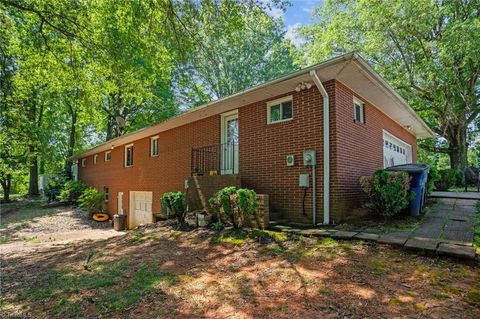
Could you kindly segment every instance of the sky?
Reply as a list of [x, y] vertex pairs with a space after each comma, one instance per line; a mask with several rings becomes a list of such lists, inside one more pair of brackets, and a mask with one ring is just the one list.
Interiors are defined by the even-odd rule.
[[287, 7], [285, 13], [281, 9], [273, 8], [270, 12], [271, 15], [276, 18], [282, 18], [287, 30], [286, 37], [290, 39], [295, 46], [301, 44], [302, 39], [298, 36], [296, 31], [300, 26], [305, 25], [312, 24], [311, 14], [313, 9], [323, 4], [323, 0], [290, 0], [291, 5]]

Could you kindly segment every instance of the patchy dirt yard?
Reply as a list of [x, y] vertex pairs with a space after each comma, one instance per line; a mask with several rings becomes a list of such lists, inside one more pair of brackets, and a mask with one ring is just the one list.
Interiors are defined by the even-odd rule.
[[29, 200], [23, 199], [19, 201], [7, 204], [2, 204], [1, 208], [0, 231], [0, 255], [12, 254], [48, 248], [76, 241], [89, 239], [93, 240], [104, 239], [121, 235], [121, 233], [115, 232], [109, 223], [99, 223], [90, 219], [90, 215], [82, 210], [63, 206], [46, 204], [38, 200]]
[[289, 237], [282, 233], [259, 231], [244, 232], [200, 230], [182, 232], [164, 222], [109, 239], [72, 242], [57, 247], [22, 254], [4, 255], [2, 263], [2, 300], [0, 304], [3, 316], [29, 316], [33, 318], [83, 318], [87, 317], [130, 318], [480, 318], [480, 271], [478, 267], [418, 256], [385, 246], [360, 242], [348, 242], [299, 237]]

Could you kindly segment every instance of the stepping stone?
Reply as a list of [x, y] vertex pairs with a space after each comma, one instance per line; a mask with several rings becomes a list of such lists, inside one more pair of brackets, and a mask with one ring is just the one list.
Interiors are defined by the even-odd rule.
[[332, 234], [331, 233], [331, 237], [337, 239], [352, 239], [356, 234], [357, 236], [358, 232], [346, 231], [338, 231]]
[[319, 237], [330, 236], [337, 231], [333, 229], [309, 229], [305, 230], [303, 230], [299, 233], [302, 235], [307, 236], [314, 236]]
[[409, 233], [406, 233], [401, 232], [397, 233], [391, 233], [385, 234], [379, 237], [378, 240], [379, 243], [386, 244], [394, 245], [403, 246], [408, 239]]
[[470, 247], [452, 244], [450, 243], [441, 243], [438, 248], [437, 250], [438, 254], [446, 256], [448, 256], [467, 259], [475, 259], [476, 255], [476, 250], [474, 247]]
[[380, 236], [377, 234], [369, 233], [365, 232], [361, 232], [359, 233], [352, 238], [357, 239], [368, 241], [377, 241]]
[[408, 239], [404, 246], [405, 248], [414, 250], [418, 250], [428, 252], [434, 252], [437, 250], [438, 240], [434, 239], [418, 237], [416, 237]]

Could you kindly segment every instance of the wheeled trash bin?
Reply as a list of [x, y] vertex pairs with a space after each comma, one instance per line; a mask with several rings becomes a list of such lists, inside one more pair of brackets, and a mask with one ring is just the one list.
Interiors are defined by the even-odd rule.
[[411, 177], [410, 186], [410, 190], [414, 192], [415, 194], [414, 198], [410, 202], [406, 209], [408, 214], [412, 216], [419, 216], [422, 210], [425, 200], [427, 180], [429, 171], [429, 166], [425, 164], [406, 164], [402, 165], [398, 165], [387, 168], [387, 170], [392, 171], [404, 171], [408, 173]]

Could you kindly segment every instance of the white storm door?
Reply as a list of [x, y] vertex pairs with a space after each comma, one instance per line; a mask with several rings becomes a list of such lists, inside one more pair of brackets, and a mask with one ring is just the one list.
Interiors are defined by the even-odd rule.
[[118, 192], [117, 199], [117, 214], [122, 215], [124, 214], [123, 207], [123, 192]]
[[238, 141], [239, 134], [238, 117], [238, 113], [239, 112], [235, 111], [222, 115], [222, 131], [220, 153], [221, 165], [220, 169], [222, 175], [233, 174], [238, 173], [239, 154]]

